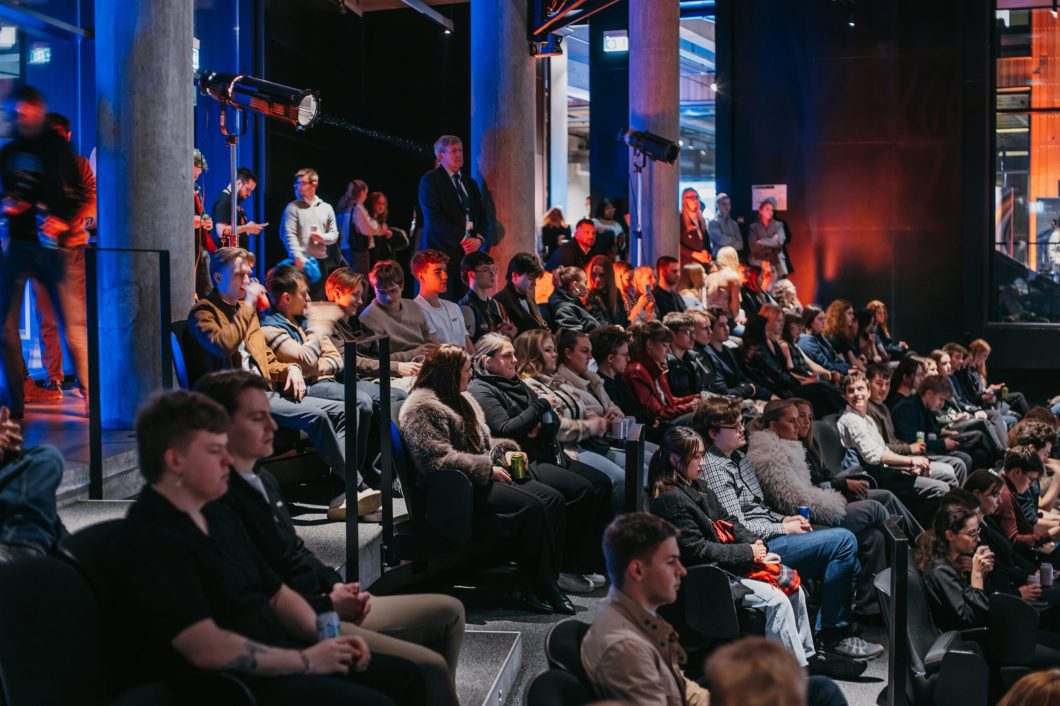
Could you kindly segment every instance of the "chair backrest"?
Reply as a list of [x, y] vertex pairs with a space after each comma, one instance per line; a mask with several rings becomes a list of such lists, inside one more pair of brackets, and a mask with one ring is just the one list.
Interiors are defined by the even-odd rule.
[[420, 490], [417, 486], [418, 472], [408, 453], [396, 421], [390, 421], [391, 456], [393, 467], [400, 482], [410, 520], [418, 523], [422, 518], [423, 508]]
[[842, 443], [837, 424], [837, 418], [834, 414], [819, 419], [815, 419], [812, 424], [813, 438], [817, 443], [824, 464], [832, 475], [840, 474], [843, 470], [846, 451]]
[[730, 586], [728, 575], [718, 567], [707, 565], [688, 567], [688, 574], [682, 582], [681, 590], [683, 598], [684, 616], [688, 626], [705, 637], [712, 639], [737, 639], [740, 635], [739, 616]]
[[[921, 573], [916, 566], [914, 557], [910, 554], [906, 568], [908, 576], [907, 617], [907, 632], [909, 644], [909, 667], [915, 675], [922, 675], [926, 673], [924, 660], [941, 632], [936, 626], [932, 617], [926, 589]], [[889, 598], [890, 574], [891, 568], [879, 573], [874, 581], [877, 591], [884, 592]], [[881, 584], [886, 581], [886, 592], [881, 588]]]
[[187, 320], [179, 320], [171, 323], [170, 340], [172, 355], [172, 359], [176, 375], [177, 382], [181, 388], [186, 389], [190, 388], [188, 372], [184, 352], [184, 341], [187, 331]]
[[527, 706], [584, 706], [596, 700], [594, 694], [572, 674], [560, 669], [550, 669], [534, 677], [528, 688], [525, 702]]
[[588, 684], [588, 678], [581, 661], [580, 652], [581, 644], [591, 625], [574, 619], [566, 619], [554, 625], [547, 634], [545, 643], [546, 657], [548, 662], [551, 667], [565, 670], [574, 675], [583, 683]]
[[86, 527], [60, 541], [59, 552], [72, 561], [100, 597], [108, 594], [108, 588], [106, 584], [106, 562], [115, 539], [124, 521], [123, 519], [114, 519]]
[[112, 678], [104, 636], [104, 618], [101, 605], [86, 579], [70, 563], [54, 558], [36, 558], [0, 564], [0, 701], [9, 706], [56, 706], [75, 703], [90, 706], [107, 703], [112, 695]]
[[1009, 666], [1030, 666], [1034, 658], [1035, 650], [1035, 640], [1028, 637], [1038, 634], [1039, 614], [1037, 610], [1018, 596], [996, 593], [990, 596], [989, 634], [990, 638], [988, 644], [993, 663]]

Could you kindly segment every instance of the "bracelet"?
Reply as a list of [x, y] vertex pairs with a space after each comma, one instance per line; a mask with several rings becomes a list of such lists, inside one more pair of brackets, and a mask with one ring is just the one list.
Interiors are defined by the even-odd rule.
[[309, 659], [304, 650], [300, 650], [298, 653], [302, 661], [304, 669], [304, 674], [309, 674], [311, 671], [311, 664]]

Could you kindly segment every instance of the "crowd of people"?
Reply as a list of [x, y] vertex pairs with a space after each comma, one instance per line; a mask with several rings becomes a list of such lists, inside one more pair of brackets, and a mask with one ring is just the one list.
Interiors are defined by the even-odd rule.
[[[435, 145], [437, 164], [418, 185], [422, 232], [407, 234], [387, 225], [387, 197], [355, 179], [335, 209], [317, 196], [318, 173], [299, 169], [281, 224], [286, 256], [257, 283], [247, 238], [268, 226], [231, 213], [231, 191], [219, 195], [210, 215], [196, 194], [196, 300], [190, 308], [184, 354], [193, 391], [169, 392], [144, 404], [136, 426], [144, 488], [130, 511], [110, 556], [131, 653], [144, 674], [173, 680], [190, 669], [236, 671], [263, 703], [456, 703], [454, 676], [465, 622], [461, 603], [442, 595], [372, 597], [314, 557], [298, 537], [279, 484], [258, 462], [272, 455], [277, 427], [301, 431], [338, 480], [353, 463], [358, 485], [330, 500], [327, 517], [343, 521], [350, 492], [362, 517], [380, 508], [378, 480], [367, 452], [386, 376], [401, 435], [418, 474], [455, 468], [473, 485], [475, 534], [504, 537], [504, 556], [518, 568], [510, 600], [526, 612], [575, 615], [569, 595], [610, 587], [580, 650], [597, 696], [635, 703], [744, 704], [739, 691], [767, 672], [788, 703], [845, 704], [830, 678], [856, 678], [885, 648], [862, 637], [862, 625], [882, 621], [873, 580], [890, 562], [884, 524], [893, 517], [915, 541], [935, 624], [944, 630], [988, 626], [990, 592], [1017, 594], [1041, 611], [1034, 666], [1060, 667], [1060, 589], [1048, 586], [1060, 524], [1056, 411], [1030, 402], [1049, 398], [1045, 389], [1022, 395], [989, 378], [987, 341], [947, 342], [923, 357], [892, 333], [883, 302], [803, 304], [791, 278], [790, 233], [767, 198], [745, 233], [723, 193], [709, 222], [695, 190], [684, 192], [680, 252], [636, 268], [626, 261], [629, 239], [610, 201], [571, 228], [555, 208], [543, 220], [538, 252], [521, 252], [500, 264], [488, 254], [489, 230], [478, 187], [464, 173], [460, 138], [443, 135]], [[69, 128], [56, 117], [45, 132], [43, 99], [27, 94], [16, 146], [62, 162], [63, 181], [34, 184], [21, 201], [5, 167], [11, 145], [0, 152], [11, 237], [0, 304], [15, 296], [8, 273], [42, 265], [16, 248], [42, 253], [44, 236], [60, 239], [58, 270], [26, 270], [56, 302], [70, 302], [47, 273], [76, 271], [85, 221], [91, 217], [83, 169], [68, 151]], [[17, 400], [0, 413], [0, 562], [51, 553], [65, 533], [54, 506], [63, 460], [50, 446], [23, 450]], [[765, 638], [720, 649], [697, 682], [685, 676], [680, 638], [657, 611], [675, 600], [687, 568], [706, 564], [725, 570], [737, 609], [760, 616]], [[614, 444], [627, 417], [644, 425], [648, 512], [624, 514], [628, 459]], [[355, 374], [359, 458], [346, 458], [346, 375]], [[340, 636], [317, 640], [315, 615], [335, 611], [341, 620]], [[24, 363], [5, 334], [7, 379], [23, 379]], [[242, 168], [233, 186], [240, 202], [257, 187], [254, 173]], [[837, 463], [814, 434], [828, 427], [843, 447]], [[345, 371], [346, 344], [358, 345], [357, 371]], [[377, 337], [389, 337], [389, 361], [381, 361]], [[395, 255], [416, 242], [405, 269]], [[406, 298], [406, 276], [415, 280], [417, 297]]]

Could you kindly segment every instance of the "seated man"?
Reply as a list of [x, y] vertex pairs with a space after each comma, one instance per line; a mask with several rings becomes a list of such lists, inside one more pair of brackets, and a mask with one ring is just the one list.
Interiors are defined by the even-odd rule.
[[422, 308], [413, 301], [401, 297], [404, 285], [404, 274], [400, 265], [392, 260], [381, 260], [375, 264], [369, 274], [369, 280], [376, 296], [360, 314], [359, 319], [369, 335], [386, 335], [390, 337], [390, 357], [392, 361], [420, 361], [437, 346], [437, 340], [430, 331]]
[[[900, 399], [890, 410], [897, 438], [907, 443], [916, 442], [918, 433], [924, 433], [929, 457], [935, 454], [959, 457], [968, 469], [990, 466], [992, 456], [982, 443], [982, 435], [977, 435], [978, 444], [955, 431], [942, 429], [936, 416], [948, 398], [952, 397], [952, 387], [947, 379], [939, 375], [927, 375], [919, 385], [915, 394]], [[963, 483], [964, 477], [958, 477], [958, 482]]]
[[476, 341], [487, 333], [498, 333], [512, 339], [518, 334], [518, 330], [507, 318], [506, 312], [490, 294], [496, 286], [497, 270], [493, 259], [487, 252], [478, 251], [469, 253], [462, 258], [460, 265], [461, 275], [469, 290], [458, 302], [463, 313], [472, 341]]
[[707, 311], [713, 320], [711, 339], [705, 350], [714, 368], [716, 377], [712, 389], [715, 393], [748, 399], [767, 400], [772, 397], [772, 392], [755, 384], [747, 377], [733, 352], [724, 345], [729, 339], [730, 331], [729, 315], [720, 307], [712, 307]]
[[[120, 641], [135, 664], [126, 665], [145, 680], [178, 683], [194, 670], [237, 672], [260, 704], [393, 704], [383, 693], [403, 703], [422, 703], [426, 693], [423, 679], [410, 661], [389, 655], [372, 655], [362, 638], [351, 635], [318, 640], [315, 611], [304, 598], [281, 580], [255, 549], [236, 515], [227, 507], [213, 501], [226, 494], [231, 467], [226, 448], [229, 418], [221, 406], [200, 394], [181, 390], [155, 397], [143, 406], [135, 419], [140, 471], [147, 483], [121, 525], [107, 554], [107, 584], [119, 625]], [[258, 414], [267, 418], [270, 410], [266, 405]]]
[[772, 510], [764, 502], [765, 495], [750, 463], [740, 449], [747, 443], [738, 402], [723, 398], [705, 400], [695, 412], [693, 424], [708, 446], [701, 477], [714, 492], [724, 510], [765, 541], [769, 551], [779, 554], [783, 563], [795, 569], [804, 577], [822, 579], [821, 606], [817, 621], [819, 642], [824, 650], [855, 659], [870, 659], [883, 653], [883, 646], [865, 641], [851, 633], [852, 601], [860, 570], [857, 554], [857, 541], [850, 531], [842, 528], [812, 529], [808, 520], [799, 515], [785, 516]]
[[63, 475], [64, 461], [62, 455], [52, 446], [41, 446], [24, 450], [20, 423], [12, 419], [8, 407], [0, 407], [0, 563], [49, 554], [66, 532], [57, 514], [56, 493]]
[[[249, 252], [239, 248], [221, 248], [212, 255], [210, 267], [214, 290], [194, 305], [189, 314], [188, 328], [191, 344], [187, 350], [190, 376], [193, 382], [206, 373], [229, 369], [242, 369], [261, 376], [268, 381], [270, 406], [278, 424], [282, 427], [306, 432], [316, 450], [338, 478], [345, 478], [345, 404], [340, 402], [306, 396], [306, 384], [300, 364], [280, 362], [268, 345], [259, 323], [256, 305], [263, 290], [261, 284], [249, 282]], [[357, 510], [359, 515], [371, 513], [380, 508], [380, 493], [359, 485]], [[337, 520], [345, 519], [346, 499], [344, 493], [331, 501], [327, 517]]]
[[447, 596], [430, 594], [377, 597], [359, 591], [359, 583], [346, 584], [340, 575], [313, 555], [298, 536], [275, 478], [257, 462], [272, 454], [272, 436], [276, 426], [269, 413], [266, 385], [262, 378], [238, 370], [209, 374], [198, 381], [197, 389], [224, 407], [231, 420], [226, 447], [232, 470], [227, 493], [220, 500], [240, 518], [254, 546], [283, 583], [302, 595], [318, 613], [335, 610], [343, 621], [340, 633], [362, 637], [374, 654], [390, 654], [414, 662], [426, 681], [432, 704], [439, 706], [458, 706], [454, 678], [464, 631], [464, 608], [459, 601]]
[[662, 323], [674, 333], [667, 359], [666, 377], [672, 393], [678, 397], [703, 393], [710, 390], [714, 371], [703, 364], [700, 353], [695, 350], [695, 334], [697, 323], [695, 318], [688, 312], [674, 312], [665, 315]]
[[658, 280], [652, 291], [656, 304], [656, 309], [659, 317], [663, 317], [667, 314], [674, 312], [686, 312], [687, 306], [677, 289], [681, 274], [681, 268], [677, 259], [671, 256], [661, 256], [656, 263], [656, 268]]
[[474, 351], [474, 345], [468, 334], [467, 324], [464, 313], [459, 305], [441, 297], [448, 292], [448, 256], [439, 251], [430, 249], [417, 252], [411, 259], [410, 269], [419, 286], [419, 295], [413, 300], [423, 311], [430, 331], [440, 343], [447, 343], [463, 347], [472, 355]]
[[495, 295], [495, 299], [504, 309], [510, 322], [515, 325], [519, 333], [534, 329], [548, 329], [549, 327], [536, 302], [536, 282], [544, 273], [543, 265], [536, 254], [528, 252], [521, 252], [513, 255], [508, 264], [505, 287]]

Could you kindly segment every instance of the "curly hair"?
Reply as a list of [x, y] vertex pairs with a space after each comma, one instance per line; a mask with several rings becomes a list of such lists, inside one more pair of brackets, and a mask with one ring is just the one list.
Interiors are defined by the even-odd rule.
[[847, 322], [846, 312], [853, 308], [849, 301], [842, 299], [837, 299], [830, 304], [826, 311], [826, 318], [823, 332], [826, 337], [849, 344], [853, 343], [856, 338], [856, 330]]

